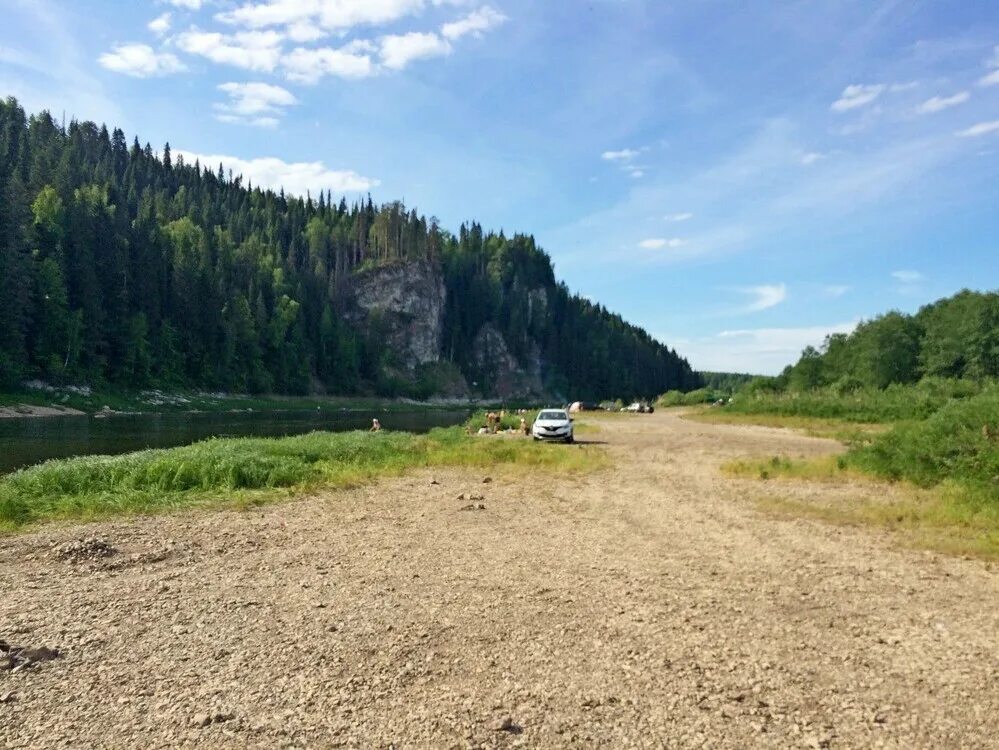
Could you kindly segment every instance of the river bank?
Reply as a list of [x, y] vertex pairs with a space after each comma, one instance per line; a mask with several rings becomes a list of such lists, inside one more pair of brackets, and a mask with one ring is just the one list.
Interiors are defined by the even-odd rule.
[[[0, 747], [105, 746], [234, 748], [313, 747], [638, 747], [665, 736], [681, 747], [987, 747], [999, 731], [997, 665], [999, 576], [985, 562], [906, 548], [895, 533], [763, 512], [754, 497], [775, 493], [805, 502], [890, 501], [900, 488], [866, 484], [763, 483], [722, 474], [723, 464], [756, 455], [827, 456], [842, 453], [842, 445], [770, 428], [699, 424], [659, 411], [653, 415], [590, 415], [611, 465], [596, 473], [504, 464], [423, 467], [347, 489], [312, 488], [285, 502], [192, 508], [154, 517], [124, 517], [86, 525], [50, 524], [0, 539], [0, 635], [16, 648], [56, 650], [60, 656], [0, 677]], [[519, 445], [535, 456], [584, 456], [587, 446], [535, 445], [528, 440], [488, 437], [467, 439], [486, 450]]]

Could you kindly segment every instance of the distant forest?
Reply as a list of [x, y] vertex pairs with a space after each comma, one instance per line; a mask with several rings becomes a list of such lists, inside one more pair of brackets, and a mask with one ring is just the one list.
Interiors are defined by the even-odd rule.
[[[521, 362], [532, 350], [541, 352], [548, 391], [576, 398], [652, 396], [667, 390], [697, 388], [702, 380], [676, 352], [555, 280], [551, 261], [530, 236], [486, 233], [475, 223], [462, 226], [456, 236], [398, 202], [377, 206], [370, 199], [350, 203], [327, 192], [311, 197], [294, 197], [248, 184], [217, 166], [185, 163], [165, 146], [160, 154], [134, 140], [129, 146], [123, 131], [74, 120], [64, 129], [45, 112], [28, 117], [14, 98], [0, 104], [0, 387], [13, 388], [28, 378], [129, 388], [158, 387], [221, 389], [237, 392], [305, 393], [318, 387], [336, 394], [433, 395], [384, 376], [390, 356], [378, 331], [347, 323], [344, 291], [356, 270], [413, 260], [430, 260], [443, 275], [447, 297], [441, 358], [468, 376], [474, 372], [471, 343], [484, 322], [492, 323]], [[529, 291], [546, 291], [546, 306], [531, 305]]]
[[891, 312], [862, 323], [851, 334], [835, 334], [828, 337], [821, 349], [807, 347], [798, 362], [787, 368], [778, 378], [754, 382], [754, 386], [781, 390], [804, 391], [828, 387], [845, 393], [862, 388], [885, 388], [894, 384], [911, 384], [926, 378], [986, 380], [999, 378], [999, 293], [965, 291], [925, 306], [913, 315]]

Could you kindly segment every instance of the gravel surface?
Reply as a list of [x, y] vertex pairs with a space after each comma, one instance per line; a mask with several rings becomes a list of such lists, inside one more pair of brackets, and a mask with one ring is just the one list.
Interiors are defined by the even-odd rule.
[[[552, 478], [497, 467], [485, 472], [451, 470], [417, 473], [369, 487], [241, 512], [197, 511], [173, 516], [55, 528], [0, 540], [0, 745], [6, 748], [596, 747], [997, 747], [999, 719], [999, 576], [986, 563], [899, 549], [882, 533], [762, 516], [750, 500], [768, 486], [724, 477], [717, 466], [730, 457], [757, 454], [815, 454], [837, 450], [837, 444], [764, 428], [702, 425], [660, 414], [602, 419], [591, 440], [605, 441], [615, 466], [587, 476]], [[783, 485], [798, 496], [865, 491], [861, 488]], [[538, 450], [578, 450], [582, 447], [544, 445]]]

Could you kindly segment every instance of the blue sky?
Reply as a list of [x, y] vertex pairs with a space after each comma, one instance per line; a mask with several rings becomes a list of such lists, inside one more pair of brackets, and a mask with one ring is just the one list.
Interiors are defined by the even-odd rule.
[[101, 1], [0, 0], [0, 95], [15, 95], [27, 108], [106, 122], [153, 144], [227, 163], [257, 183], [302, 191], [371, 192], [376, 201], [403, 199], [453, 230], [470, 218], [489, 228], [533, 233], [572, 289], [623, 314], [690, 358], [696, 368], [774, 373], [795, 359], [800, 349], [890, 308], [909, 310], [963, 288], [999, 288], [999, 6], [991, 2], [813, 0], [809, 2], [434, 0], [167, 0]]

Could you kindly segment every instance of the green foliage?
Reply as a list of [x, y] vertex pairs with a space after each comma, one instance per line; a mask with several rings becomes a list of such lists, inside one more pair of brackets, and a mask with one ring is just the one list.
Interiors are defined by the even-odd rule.
[[798, 361], [774, 381], [778, 390], [803, 391], [833, 386], [842, 394], [866, 387], [885, 388], [891, 385], [914, 383], [924, 378], [983, 379], [999, 377], [999, 294], [965, 291], [923, 307], [915, 316], [891, 312], [860, 324], [852, 334], [835, 334], [828, 337], [820, 351], [808, 346]]
[[462, 226], [458, 238], [396, 201], [377, 208], [369, 198], [352, 205], [321, 192], [318, 202], [251, 188], [214, 166], [171, 159], [167, 145], [162, 160], [136, 140], [129, 149], [123, 133], [87, 122], [58, 127], [47, 112], [28, 118], [14, 98], [0, 102], [0, 387], [14, 387], [28, 377], [115, 387], [141, 385], [300, 394], [313, 389], [336, 393], [379, 392], [385, 395], [430, 395], [436, 377], [403, 378], [376, 323], [363, 328], [349, 321], [350, 278], [360, 270], [415, 260], [430, 262], [443, 273], [446, 289], [443, 359], [471, 382], [490, 383], [492, 374], [479, 372], [473, 344], [486, 322], [494, 326], [522, 366], [537, 360], [543, 351], [548, 389], [588, 400], [624, 394], [650, 396], [670, 388], [689, 389], [701, 384], [685, 360], [640, 329], [556, 284], [550, 258], [526, 235], [484, 234], [479, 225]]
[[709, 403], [713, 403], [718, 400], [727, 397], [724, 392], [717, 391], [712, 388], [701, 388], [691, 391], [685, 392], [676, 390], [668, 391], [660, 396], [656, 401], [656, 406], [660, 407], [683, 406], [692, 406]]
[[745, 390], [736, 395], [727, 409], [742, 414], [768, 414], [788, 416], [825, 418], [867, 423], [925, 419], [954, 400], [966, 399], [981, 392], [983, 386], [975, 381], [928, 378], [915, 385], [891, 385], [883, 389], [868, 386], [853, 387], [857, 384], [840, 380], [833, 386], [801, 392], [785, 391]]
[[489, 466], [504, 463], [577, 471], [600, 465], [600, 457], [587, 451], [541, 451], [528, 440], [480, 440], [466, 436], [461, 428], [438, 429], [425, 436], [388, 432], [318, 433], [278, 439], [216, 439], [174, 449], [144, 451], [120, 456], [85, 457], [47, 462], [0, 478], [0, 528], [14, 529], [29, 524], [56, 519], [85, 519], [122, 513], [159, 512], [196, 504], [268, 500], [291, 488], [351, 486], [414, 467], [444, 465]]
[[731, 395], [758, 377], [750, 374], [738, 373], [725, 373], [701, 371], [697, 374], [701, 377], [704, 387], [720, 394]]
[[923, 422], [898, 424], [890, 431], [876, 437], [868, 444], [855, 447], [849, 455], [850, 465], [892, 480], [904, 479], [923, 487], [933, 487], [949, 479], [977, 487], [993, 501], [999, 501], [999, 386], [990, 386], [978, 395], [945, 405]]

